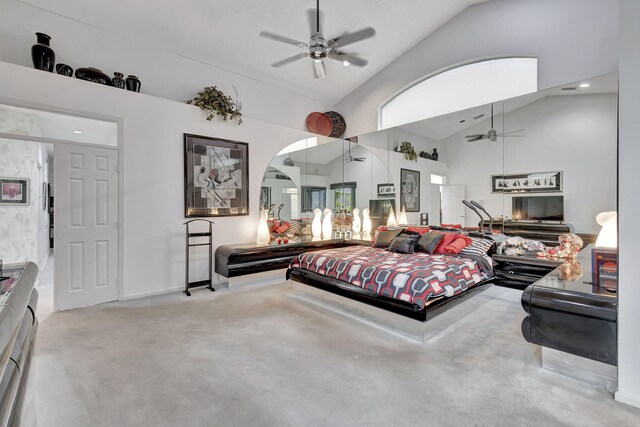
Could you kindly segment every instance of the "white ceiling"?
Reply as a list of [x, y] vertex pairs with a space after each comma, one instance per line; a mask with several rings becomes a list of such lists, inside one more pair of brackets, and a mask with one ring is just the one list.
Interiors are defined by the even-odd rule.
[[314, 0], [282, 0], [276, 1], [237, 0], [233, 1], [206, 0], [117, 0], [88, 2], [84, 0], [21, 0], [39, 8], [68, 17], [122, 36], [206, 63], [240, 73], [268, 83], [277, 85], [328, 103], [336, 103], [439, 27], [469, 6], [487, 0], [322, 0], [319, 5], [325, 16], [324, 36], [333, 38], [345, 32], [371, 26], [378, 32], [374, 38], [344, 48], [346, 52], [355, 53], [369, 60], [369, 65], [364, 68], [346, 67], [335, 61], [328, 61], [327, 68], [328, 77], [323, 80], [314, 80], [311, 60], [302, 60], [279, 69], [271, 68], [271, 63], [301, 52], [300, 48], [260, 38], [259, 31], [266, 30], [307, 42], [310, 34], [304, 10], [315, 7]]

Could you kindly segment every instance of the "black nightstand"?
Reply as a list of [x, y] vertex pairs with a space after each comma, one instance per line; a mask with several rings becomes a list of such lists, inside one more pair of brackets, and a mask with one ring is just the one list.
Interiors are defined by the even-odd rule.
[[527, 253], [522, 255], [512, 255], [494, 254], [492, 258], [494, 262], [494, 271], [496, 278], [494, 284], [498, 286], [513, 288], [523, 290], [528, 286], [546, 275], [564, 263], [561, 261], [538, 258], [534, 253]]

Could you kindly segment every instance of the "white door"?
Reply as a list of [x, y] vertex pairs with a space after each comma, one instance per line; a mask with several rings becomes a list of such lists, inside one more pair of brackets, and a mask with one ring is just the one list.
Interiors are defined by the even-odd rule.
[[460, 224], [465, 225], [465, 206], [461, 203], [465, 198], [465, 187], [461, 185], [447, 185], [442, 187], [442, 223], [447, 224]]
[[429, 225], [440, 225], [441, 221], [441, 184], [431, 184], [431, 205], [429, 215]]
[[118, 299], [118, 188], [117, 151], [111, 149], [63, 144], [57, 144], [54, 151], [54, 186], [55, 202], [54, 225], [55, 234], [54, 277], [54, 310], [63, 310], [93, 305]]

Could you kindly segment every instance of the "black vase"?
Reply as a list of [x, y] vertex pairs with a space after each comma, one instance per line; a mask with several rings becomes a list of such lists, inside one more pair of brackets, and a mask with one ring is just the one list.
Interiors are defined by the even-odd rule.
[[36, 33], [37, 39], [37, 43], [32, 46], [31, 51], [32, 60], [34, 68], [45, 71], [52, 72], [54, 71], [55, 59], [55, 53], [51, 47], [49, 46], [51, 37], [42, 33]]
[[106, 85], [111, 86], [112, 84], [111, 79], [104, 73], [100, 70], [92, 67], [85, 68], [80, 68], [75, 71], [76, 78], [92, 82]]
[[126, 85], [125, 80], [123, 77], [123, 74], [118, 72], [114, 72], [114, 76], [112, 80], [113, 86], [120, 89], [125, 89]]
[[57, 74], [58, 74], [71, 77], [73, 74], [73, 68], [68, 65], [62, 63], [58, 63], [55, 67]]
[[139, 92], [140, 92], [141, 87], [141, 83], [139, 79], [135, 76], [133, 75], [129, 75], [126, 79], [126, 89], [130, 91]]
[[431, 155], [432, 160], [437, 161], [439, 156], [439, 153], [437, 152], [437, 148], [435, 148], [434, 147], [433, 152]]

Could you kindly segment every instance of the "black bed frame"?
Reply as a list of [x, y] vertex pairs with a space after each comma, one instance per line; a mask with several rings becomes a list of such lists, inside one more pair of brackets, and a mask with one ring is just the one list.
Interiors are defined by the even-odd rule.
[[391, 298], [337, 279], [324, 276], [307, 270], [296, 268], [289, 268], [286, 273], [286, 279], [291, 280], [329, 292], [385, 310], [419, 321], [424, 322], [429, 320], [485, 290], [485, 287], [493, 282], [493, 277], [479, 283], [459, 294], [452, 297], [442, 298], [423, 308], [415, 304]]

